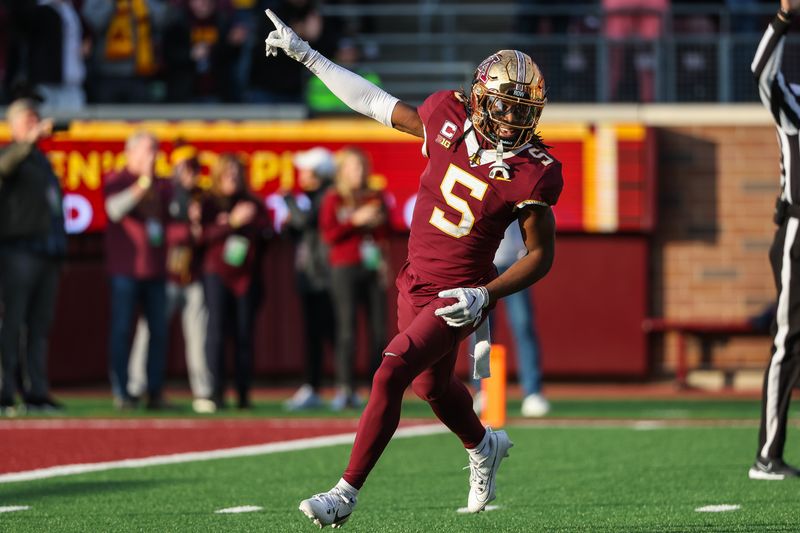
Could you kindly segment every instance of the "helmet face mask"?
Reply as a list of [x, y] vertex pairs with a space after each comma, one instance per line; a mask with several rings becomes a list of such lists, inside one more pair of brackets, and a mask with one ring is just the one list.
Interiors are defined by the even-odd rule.
[[474, 127], [481, 136], [492, 145], [501, 145], [507, 149], [515, 149], [528, 143], [534, 137], [535, 129], [546, 101], [544, 79], [538, 67], [527, 54], [513, 50], [501, 50], [484, 60], [475, 71], [470, 98], [469, 110]]

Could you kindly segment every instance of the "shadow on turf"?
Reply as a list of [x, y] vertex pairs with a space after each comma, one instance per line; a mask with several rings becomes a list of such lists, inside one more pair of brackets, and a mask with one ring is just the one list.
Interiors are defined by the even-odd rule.
[[147, 489], [175, 483], [167, 480], [155, 481], [151, 480], [103, 481], [65, 481], [56, 485], [51, 482], [39, 486], [35, 485], [20, 488], [18, 483], [12, 483], [0, 486], [0, 501], [12, 497], [16, 500], [24, 498], [37, 498], [93, 495], [101, 493], [128, 491], [134, 489]]

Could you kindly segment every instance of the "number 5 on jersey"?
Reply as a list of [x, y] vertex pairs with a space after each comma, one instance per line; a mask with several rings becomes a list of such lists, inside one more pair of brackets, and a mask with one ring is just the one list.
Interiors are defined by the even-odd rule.
[[451, 163], [440, 185], [445, 202], [462, 215], [457, 225], [446, 218], [443, 210], [435, 207], [429, 221], [436, 228], [453, 237], [460, 238], [469, 234], [475, 222], [475, 216], [466, 200], [456, 195], [453, 191], [455, 184], [459, 183], [467, 188], [471, 197], [482, 201], [489, 185]]

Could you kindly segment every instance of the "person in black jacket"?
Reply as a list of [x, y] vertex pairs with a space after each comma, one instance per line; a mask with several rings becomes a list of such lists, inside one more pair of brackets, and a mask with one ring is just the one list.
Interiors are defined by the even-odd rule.
[[284, 405], [289, 411], [322, 406], [319, 394], [322, 375], [323, 343], [326, 339], [333, 346], [335, 334], [334, 314], [330, 294], [330, 269], [327, 245], [322, 241], [318, 225], [320, 207], [326, 191], [331, 184], [335, 169], [334, 158], [330, 151], [320, 146], [295, 155], [294, 163], [298, 170], [298, 184], [309, 201], [301, 203], [291, 192], [283, 195], [289, 212], [286, 226], [298, 236], [295, 264], [298, 293], [301, 299], [306, 353], [306, 381]]
[[[0, 151], [0, 288], [5, 309], [0, 337], [0, 412], [7, 415], [15, 414], [16, 377], [22, 358], [24, 399], [28, 409], [52, 410], [62, 408], [50, 395], [46, 364], [49, 332], [53, 317], [61, 261], [66, 249], [61, 187], [46, 156], [36, 147], [36, 143], [52, 131], [52, 120], [40, 120], [35, 102], [29, 99], [20, 99], [10, 105], [6, 113], [13, 142]], [[27, 333], [25, 354], [19, 353], [23, 329]]]
[[44, 98], [44, 107], [49, 111], [77, 111], [84, 107], [86, 98], [83, 86], [86, 76], [85, 57], [91, 46], [88, 30], [71, 0], [17, 0], [9, 3], [9, 10], [13, 26], [10, 30], [11, 48], [9, 55], [8, 88], [20, 92], [33, 90]]

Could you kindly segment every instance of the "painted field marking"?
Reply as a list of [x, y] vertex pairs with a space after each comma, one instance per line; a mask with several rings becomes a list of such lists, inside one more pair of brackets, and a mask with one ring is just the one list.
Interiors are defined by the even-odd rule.
[[[18, 482], [103, 471], [121, 468], [136, 468], [219, 459], [245, 457], [292, 451], [298, 451], [354, 443], [355, 432], [329, 436], [307, 438], [271, 443], [197, 452], [189, 452], [132, 459], [93, 463], [62, 465], [0, 475], [0, 483]], [[427, 424], [398, 429], [393, 438], [407, 438], [446, 433], [450, 431], [442, 424]]]
[[722, 504], [717, 505], [711, 505], [700, 507], [695, 509], [696, 512], [726, 512], [738, 510], [742, 507], [740, 505]]
[[264, 420], [242, 419], [89, 419], [24, 419], [6, 420], [0, 419], [0, 431], [27, 430], [52, 430], [85, 429], [101, 430], [114, 429], [163, 429], [167, 430], [178, 429], [196, 429], [228, 427], [234, 428], [243, 426], [260, 425], [274, 429], [286, 428], [290, 429], [316, 427], [322, 424], [329, 426], [338, 426], [345, 430], [357, 426], [357, 420], [347, 419], [331, 419], [309, 418], [307, 419], [278, 419]]
[[0, 506], [0, 513], [4, 513], [20, 511], [29, 510], [31, 506]]
[[[488, 505], [484, 508], [483, 512], [487, 512], [496, 510], [500, 509], [500, 506], [496, 505]], [[472, 514], [467, 507], [457, 508], [457, 513], [466, 514]]]
[[222, 509], [214, 511], [217, 514], [235, 514], [240, 513], [255, 512], [263, 510], [263, 507], [250, 505], [245, 506], [241, 506]]
[[647, 431], [652, 430], [663, 429], [668, 426], [662, 421], [648, 420], [643, 420], [633, 424], [632, 429], [639, 431]]

